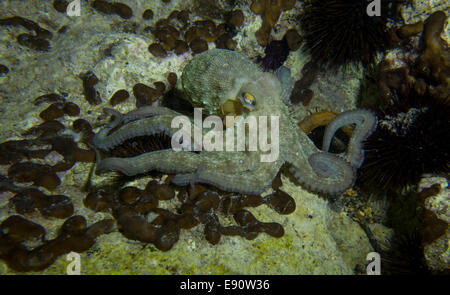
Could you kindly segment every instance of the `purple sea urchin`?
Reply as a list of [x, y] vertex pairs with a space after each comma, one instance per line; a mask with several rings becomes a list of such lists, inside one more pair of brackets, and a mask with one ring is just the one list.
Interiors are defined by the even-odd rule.
[[303, 33], [304, 43], [304, 47], [311, 55], [313, 60], [327, 67], [333, 68], [353, 62], [361, 62], [365, 65], [370, 64], [376, 56], [377, 52], [383, 51], [388, 46], [389, 40], [387, 21], [392, 9], [390, 4], [397, 1], [381, 0], [381, 16], [369, 16], [367, 13], [367, 7], [371, 2], [364, 0], [307, 0], [299, 19]]

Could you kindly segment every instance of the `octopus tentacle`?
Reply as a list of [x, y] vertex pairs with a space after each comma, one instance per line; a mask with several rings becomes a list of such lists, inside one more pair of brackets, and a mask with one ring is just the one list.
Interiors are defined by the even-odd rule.
[[362, 144], [365, 139], [371, 134], [376, 127], [377, 123], [377, 117], [371, 112], [367, 110], [354, 110], [352, 111], [348, 111], [340, 114], [336, 117], [327, 125], [323, 139], [322, 150], [328, 152], [334, 135], [338, 129], [346, 125], [352, 124], [356, 124], [356, 127], [350, 139], [344, 159], [348, 161], [354, 167], [359, 168], [364, 160], [364, 154]]
[[[112, 157], [104, 159], [98, 162], [96, 169], [96, 174], [101, 174], [107, 171], [119, 171], [126, 175], [131, 176], [141, 174], [153, 170], [157, 170], [166, 173], [193, 173], [205, 162], [199, 154], [187, 152], [176, 152], [172, 150], [162, 150], [146, 153], [135, 157], [123, 158]], [[183, 162], [183, 166], [179, 164]]]
[[142, 119], [148, 117], [165, 115], [178, 116], [182, 114], [165, 107], [153, 106], [144, 106], [132, 111], [131, 111], [124, 115], [123, 116], [123, 123], [125, 124], [131, 121]]
[[108, 150], [118, 145], [124, 141], [133, 137], [163, 133], [171, 137], [176, 130], [171, 128], [171, 124], [173, 117], [172, 115], [160, 115], [162, 116], [148, 117], [143, 119], [130, 122], [108, 135], [108, 131], [112, 129], [109, 126], [102, 130], [94, 136], [93, 142], [95, 146], [103, 150]]
[[[179, 185], [186, 185], [194, 183], [203, 183], [212, 185], [222, 190], [237, 192], [243, 194], [261, 194], [272, 182], [281, 166], [281, 163], [277, 163], [280, 167], [263, 172], [259, 170], [257, 174], [255, 171], [244, 171], [232, 174], [204, 169], [198, 169], [195, 173], [181, 174], [176, 175], [172, 180], [172, 183]], [[267, 180], [266, 182], [261, 182], [261, 178]]]
[[352, 186], [356, 178], [356, 171], [350, 164], [340, 157], [330, 153], [320, 152], [311, 155], [308, 159], [310, 166], [305, 169], [299, 169], [293, 162], [293, 166], [289, 170], [301, 184], [308, 188], [309, 190], [328, 194], [337, 194], [342, 192]]
[[104, 107], [103, 112], [112, 116], [113, 117], [113, 121], [112, 121], [104, 128], [109, 130], [117, 126], [123, 121], [124, 117], [124, 115], [118, 111], [114, 109], [110, 108], [105, 108]]
[[291, 75], [291, 73], [289, 69], [283, 66], [279, 67], [274, 73], [280, 81], [282, 86], [282, 92], [280, 97], [282, 101], [287, 102], [289, 99], [292, 92], [293, 91], [295, 82]]
[[103, 109], [104, 113], [109, 114], [113, 116], [113, 120], [109, 123], [101, 130], [95, 135], [93, 139], [93, 143], [95, 147], [99, 147], [103, 146], [103, 142], [110, 130], [111, 130], [120, 124], [123, 120], [123, 114], [116, 110], [109, 108], [105, 108]]

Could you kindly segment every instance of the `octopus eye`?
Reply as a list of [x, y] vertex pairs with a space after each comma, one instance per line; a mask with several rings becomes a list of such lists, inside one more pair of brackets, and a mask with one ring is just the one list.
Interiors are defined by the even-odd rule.
[[247, 92], [243, 92], [241, 95], [241, 100], [244, 105], [248, 107], [254, 107], [256, 103], [256, 98], [251, 94]]

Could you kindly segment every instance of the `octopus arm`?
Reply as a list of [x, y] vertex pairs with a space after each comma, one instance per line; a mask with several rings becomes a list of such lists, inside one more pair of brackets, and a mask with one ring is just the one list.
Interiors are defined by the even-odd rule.
[[148, 172], [154, 170], [160, 171], [166, 173], [193, 173], [200, 167], [203, 165], [204, 161], [199, 154], [188, 152], [176, 152], [172, 150], [161, 150], [143, 154], [135, 157], [125, 158], [110, 157], [99, 161], [96, 168], [96, 174], [100, 174], [107, 171], [119, 171], [126, 175], [131, 176]]
[[280, 96], [281, 100], [286, 103], [288, 102], [291, 94], [294, 88], [295, 81], [292, 77], [289, 69], [283, 66], [279, 68], [274, 72], [274, 73], [280, 81], [282, 86], [282, 92]]
[[210, 169], [205, 169], [201, 166], [195, 173], [179, 174], [172, 179], [172, 182], [178, 185], [186, 185], [196, 183], [204, 183], [212, 185], [222, 190], [227, 191], [245, 194], [253, 194], [255, 195], [260, 194], [269, 186], [270, 186], [277, 173], [280, 168], [281, 164], [273, 164], [273, 167], [264, 167], [267, 169], [259, 169], [256, 171], [243, 171], [236, 173], [227, 173]]
[[377, 123], [377, 116], [370, 111], [366, 110], [354, 110], [352, 111], [348, 111], [340, 114], [336, 117], [327, 125], [323, 139], [322, 150], [328, 152], [334, 135], [338, 129], [346, 125], [352, 124], [356, 124], [356, 128], [354, 130], [349, 142], [346, 153], [344, 157], [354, 168], [359, 168], [364, 160], [364, 156], [362, 143], [373, 131], [376, 127]]
[[316, 192], [328, 194], [339, 194], [352, 186], [356, 178], [356, 171], [349, 163], [339, 156], [330, 153], [320, 152], [311, 155], [308, 159], [309, 165], [302, 165], [301, 167], [296, 163], [292, 163], [292, 167], [289, 170], [301, 184], [310, 190]]
[[114, 127], [108, 126], [95, 135], [94, 140], [94, 145], [98, 148], [105, 150], [111, 149], [126, 140], [132, 138], [139, 136], [150, 135], [161, 133], [163, 133], [171, 137], [178, 130], [171, 127], [172, 121], [174, 117], [173, 115], [159, 115], [129, 122], [110, 134], [107, 133]]
[[123, 123], [125, 124], [131, 121], [132, 121], [149, 117], [156, 116], [168, 115], [171, 116], [180, 116], [181, 114], [177, 112], [165, 107], [151, 106], [143, 106], [124, 115], [123, 116]]

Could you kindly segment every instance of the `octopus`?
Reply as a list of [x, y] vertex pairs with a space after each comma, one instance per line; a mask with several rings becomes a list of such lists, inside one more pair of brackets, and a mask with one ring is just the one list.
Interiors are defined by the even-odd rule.
[[[360, 109], [347, 111], [340, 114], [327, 125], [323, 139], [322, 148], [318, 148], [298, 126], [289, 109], [288, 102], [294, 84], [288, 69], [283, 67], [274, 72], [265, 72], [257, 65], [239, 53], [222, 49], [212, 49], [204, 52], [194, 57], [183, 70], [182, 77], [183, 88], [189, 100], [196, 106], [204, 107], [207, 113], [222, 117], [232, 114], [238, 118], [223, 128], [215, 128], [201, 131], [204, 136], [208, 133], [225, 138], [230, 130], [234, 130], [234, 141], [238, 140], [237, 129], [242, 127], [248, 117], [262, 118], [274, 116], [278, 118], [278, 144], [278, 157], [272, 161], [262, 161], [261, 156], [269, 152], [261, 150], [193, 150], [193, 146], [198, 143], [195, 138], [179, 140], [180, 144], [187, 142], [182, 150], [175, 150], [171, 148], [147, 152], [131, 157], [106, 157], [100, 160], [98, 150], [105, 151], [111, 150], [128, 140], [136, 137], [164, 134], [172, 138], [179, 130], [171, 127], [172, 121], [183, 115], [171, 109], [158, 106], [145, 106], [124, 114], [107, 107], [104, 111], [114, 118], [94, 136], [94, 146], [97, 151], [96, 175], [109, 171], [118, 171], [129, 176], [138, 175], [154, 170], [175, 175], [171, 181], [176, 185], [185, 185], [199, 183], [210, 184], [222, 190], [245, 194], [260, 194], [270, 186], [284, 164], [289, 166], [288, 172], [304, 187], [310, 191], [327, 194], [339, 194], [352, 186], [356, 178], [356, 172], [364, 160], [363, 142], [377, 126], [377, 118], [371, 111]], [[337, 130], [346, 125], [355, 125], [344, 154], [337, 154], [329, 152], [330, 145]], [[274, 134], [267, 134], [267, 141], [275, 142]], [[245, 143], [247, 148], [249, 144], [247, 133]], [[192, 122], [194, 118], [186, 118]], [[196, 128], [193, 122], [192, 129]]]

